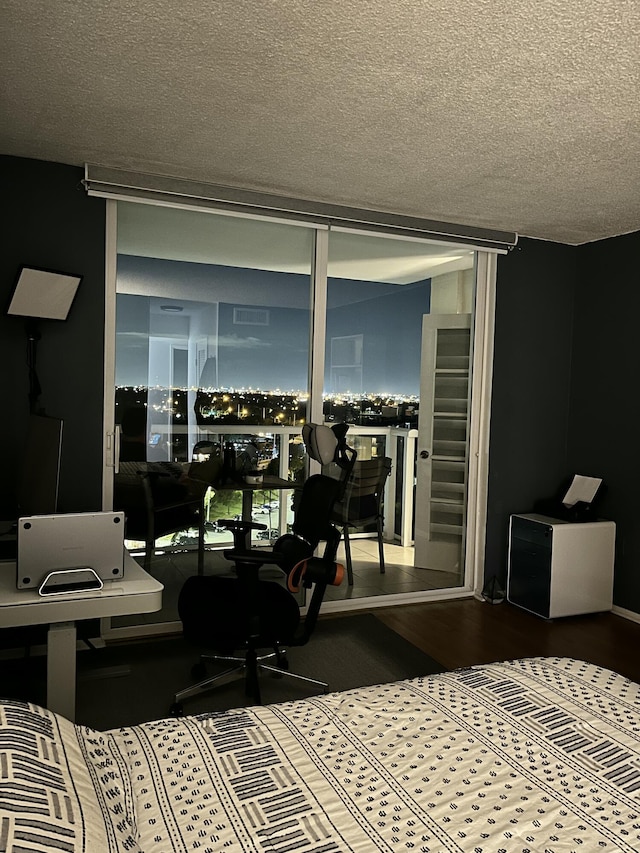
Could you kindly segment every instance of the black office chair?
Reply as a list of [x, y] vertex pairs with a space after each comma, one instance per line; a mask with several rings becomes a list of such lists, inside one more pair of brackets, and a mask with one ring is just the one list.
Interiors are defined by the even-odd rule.
[[195, 443], [192, 452], [192, 463], [203, 463], [210, 460], [213, 457], [218, 457], [222, 456], [221, 444], [210, 439], [204, 439]]
[[126, 520], [125, 537], [130, 540], [140, 540], [145, 542], [144, 570], [150, 571], [156, 540], [169, 534], [192, 529], [197, 530], [198, 544], [198, 573], [202, 574], [204, 570], [205, 529], [204, 524], [204, 496], [207, 484], [185, 478], [180, 469], [170, 463], [152, 462], [154, 463], [138, 462], [120, 462], [118, 473], [114, 477], [114, 508], [124, 513]]
[[[341, 535], [330, 521], [332, 507], [342, 491], [355, 459], [355, 452], [345, 444], [346, 429], [311, 425], [304, 432], [308, 454], [323, 464], [333, 461], [344, 471], [344, 478], [338, 479], [322, 474], [314, 474], [306, 480], [302, 487], [291, 532], [279, 538], [272, 549], [254, 548], [246, 545], [251, 530], [265, 530], [267, 525], [249, 521], [221, 520], [217, 523], [233, 532], [234, 546], [224, 554], [235, 565], [236, 577], [195, 576], [187, 579], [179, 596], [178, 609], [186, 639], [198, 646], [212, 649], [214, 654], [202, 656], [202, 660], [215, 660], [232, 664], [231, 668], [176, 693], [171, 713], [181, 714], [183, 700], [244, 677], [246, 694], [256, 703], [260, 702], [259, 672], [264, 671], [286, 675], [326, 691], [328, 684], [289, 671], [285, 648], [306, 644], [313, 632], [327, 585], [341, 583], [343, 568], [334, 561]], [[301, 622], [300, 608], [292, 593], [299, 589], [300, 584], [313, 591], [305, 620]], [[264, 565], [279, 566], [288, 585], [259, 578], [259, 568]], [[321, 541], [325, 543], [322, 557], [313, 556]], [[194, 674], [203, 672], [201, 663], [195, 669]], [[235, 656], [231, 653], [244, 649], [244, 654]], [[263, 656], [257, 652], [267, 649], [272, 650]]]
[[350, 528], [362, 528], [375, 524], [378, 544], [380, 573], [385, 573], [382, 502], [386, 481], [390, 474], [392, 465], [390, 457], [381, 457], [368, 460], [357, 460], [348, 478], [342, 497], [335, 503], [331, 517], [332, 521], [342, 530], [345, 548], [348, 584], [353, 586], [353, 572], [349, 532]]

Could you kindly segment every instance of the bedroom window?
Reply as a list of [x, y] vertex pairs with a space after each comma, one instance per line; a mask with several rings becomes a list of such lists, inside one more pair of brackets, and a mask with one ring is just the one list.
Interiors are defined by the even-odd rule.
[[[105, 416], [109, 443], [109, 422], [119, 427], [126, 407], [142, 405], [146, 411], [145, 453], [148, 460], [188, 463], [200, 440], [232, 441], [240, 451], [253, 436], [259, 436], [260, 463], [281, 477], [294, 478], [305, 461], [300, 432], [304, 422], [348, 421], [350, 439], [362, 459], [388, 455], [394, 461], [385, 502], [384, 541], [408, 550], [413, 547], [416, 482], [423, 479], [428, 501], [434, 498], [429, 479], [415, 474], [421, 391], [423, 317], [434, 313], [474, 315], [476, 308], [475, 280], [489, 282], [495, 266], [472, 247], [395, 234], [373, 233], [306, 221], [291, 222], [245, 213], [117, 200], [107, 209], [115, 239], [113, 347], [113, 400], [105, 399]], [[463, 497], [462, 522], [456, 517], [455, 534], [461, 544], [455, 572], [445, 575], [437, 566], [421, 591], [470, 585], [467, 545], [474, 548], [477, 537], [466, 533], [466, 518], [483, 518], [466, 484], [480, 482], [464, 475], [461, 486], [445, 485]], [[284, 532], [291, 521], [289, 502], [265, 501], [270, 535]], [[480, 424], [469, 409], [466, 457], [472, 467], [480, 457], [474, 445]], [[478, 339], [472, 322], [466, 359], [470, 367]], [[112, 444], [106, 449], [106, 471], [113, 477]], [[450, 522], [434, 515], [430, 531]], [[113, 492], [105, 486], [105, 502], [108, 506]], [[226, 509], [215, 517], [232, 517]]]

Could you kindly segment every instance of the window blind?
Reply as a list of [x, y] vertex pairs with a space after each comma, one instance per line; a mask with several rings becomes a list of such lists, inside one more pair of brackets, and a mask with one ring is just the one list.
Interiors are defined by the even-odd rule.
[[168, 176], [140, 173], [105, 166], [86, 164], [84, 184], [89, 195], [110, 198], [145, 201], [166, 204], [183, 204], [281, 218], [329, 227], [356, 228], [401, 236], [458, 243], [505, 253], [517, 244], [516, 232], [499, 231], [394, 214], [287, 197], [234, 187], [221, 186]]

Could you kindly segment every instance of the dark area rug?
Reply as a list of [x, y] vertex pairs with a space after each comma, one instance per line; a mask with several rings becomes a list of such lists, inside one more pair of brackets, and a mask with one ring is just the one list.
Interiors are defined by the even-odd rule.
[[[199, 650], [188, 645], [180, 636], [112, 645], [78, 653], [77, 703], [76, 723], [100, 729], [113, 728], [168, 716], [175, 692], [194, 683], [190, 670], [199, 658]], [[320, 619], [307, 646], [289, 649], [288, 655], [291, 671], [329, 683], [329, 691], [338, 691], [444, 671], [443, 667], [385, 625], [372, 614], [358, 614], [349, 616]], [[245, 695], [243, 681], [239, 680], [184, 702], [184, 713], [191, 714], [218, 711], [250, 704]], [[18, 683], [10, 675], [10, 669], [21, 665], [18, 661], [2, 662], [0, 669], [4, 676], [4, 696], [10, 684], [23, 695], [11, 696], [44, 703], [44, 660], [30, 661], [29, 674]], [[263, 704], [304, 698], [320, 691], [289, 678], [264, 674], [260, 681]], [[208, 666], [207, 675], [223, 671], [224, 665], [213, 663]]]

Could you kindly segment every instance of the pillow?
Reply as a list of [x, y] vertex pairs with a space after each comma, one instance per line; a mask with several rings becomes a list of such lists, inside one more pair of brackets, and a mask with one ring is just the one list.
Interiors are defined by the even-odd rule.
[[[124, 784], [115, 747], [108, 736], [79, 727], [46, 709], [29, 703], [7, 700], [0, 702], [0, 848], [4, 850], [54, 850], [69, 853], [141, 853], [134, 836], [134, 827], [126, 809], [128, 782]], [[87, 763], [89, 749], [94, 754]]]

